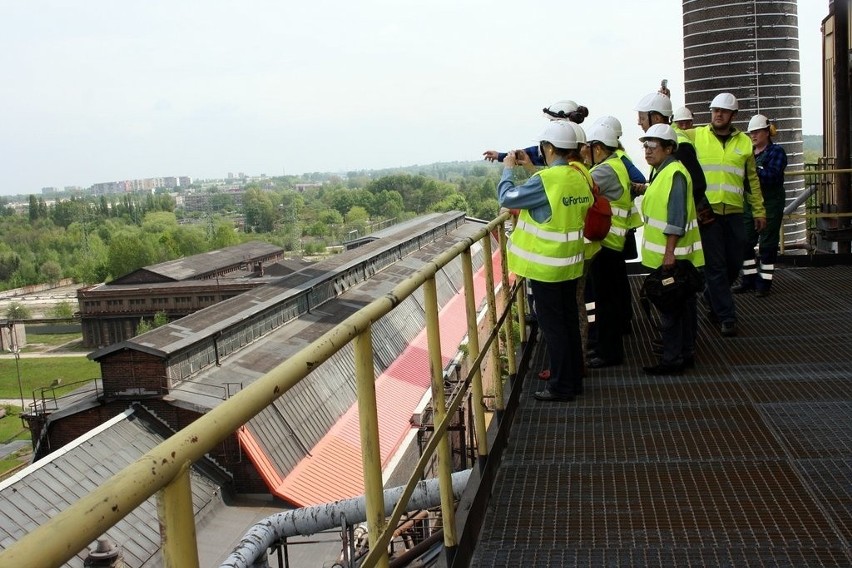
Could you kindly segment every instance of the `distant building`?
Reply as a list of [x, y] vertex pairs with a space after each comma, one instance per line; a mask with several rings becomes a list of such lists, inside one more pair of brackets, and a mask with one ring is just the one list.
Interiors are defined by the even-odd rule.
[[[137, 327], [142, 320], [151, 321], [159, 313], [166, 314], [171, 321], [235, 296], [269, 281], [262, 278], [267, 265], [280, 261], [283, 257], [283, 248], [257, 241], [145, 267], [120, 277], [112, 282], [81, 288], [77, 293], [84, 345], [88, 347], [103, 347], [135, 336]], [[294, 269], [301, 267], [301, 263], [297, 261]]]

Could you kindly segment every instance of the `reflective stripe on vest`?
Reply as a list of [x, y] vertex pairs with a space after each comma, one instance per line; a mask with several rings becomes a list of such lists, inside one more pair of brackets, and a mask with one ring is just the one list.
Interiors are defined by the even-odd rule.
[[629, 224], [629, 220], [633, 203], [632, 196], [630, 192], [630, 181], [628, 172], [626, 167], [617, 154], [613, 153], [607, 159], [593, 167], [592, 171], [604, 167], [610, 167], [615, 174], [623, 190], [619, 199], [610, 202], [612, 213], [611, 227], [609, 232], [602, 242], [603, 247], [622, 252], [625, 244], [625, 238]]
[[544, 282], [556, 282], [574, 279], [582, 276], [585, 257], [582, 229], [586, 212], [592, 203], [592, 193], [583, 173], [567, 165], [558, 165], [533, 174], [540, 177], [552, 212], [550, 219], [543, 223], [536, 222], [527, 210], [521, 210], [518, 222], [507, 243], [508, 269], [518, 275]]
[[704, 266], [704, 257], [692, 193], [692, 181], [685, 167], [679, 161], [674, 160], [658, 171], [656, 176], [647, 189], [643, 198], [642, 206], [645, 219], [642, 247], [642, 264], [651, 268], [656, 268], [662, 265], [668, 237], [664, 233], [668, 217], [668, 204], [675, 172], [683, 173], [687, 183], [686, 207], [687, 211], [685, 234], [679, 237], [675, 246], [674, 254], [677, 259], [689, 260], [695, 267]]
[[742, 208], [744, 204], [744, 182], [746, 174], [746, 164], [752, 153], [752, 146], [751, 141], [747, 135], [736, 130], [723, 146], [722, 142], [714, 134], [711, 125], [706, 125], [695, 130], [695, 147], [698, 159], [704, 173], [707, 184], [706, 194], [708, 201], [712, 204], [722, 203]]

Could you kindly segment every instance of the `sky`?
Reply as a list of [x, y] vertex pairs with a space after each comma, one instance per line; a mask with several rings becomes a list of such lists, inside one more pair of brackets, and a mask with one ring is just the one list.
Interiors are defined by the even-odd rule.
[[[89, 186], [99, 182], [156, 177], [224, 178], [229, 172], [273, 176], [311, 172], [341, 172], [479, 159], [485, 149], [507, 150], [532, 145], [546, 124], [540, 109], [560, 99], [571, 99], [590, 108], [590, 118], [614, 114], [624, 125], [623, 141], [629, 153], [641, 157], [634, 107], [641, 96], [656, 89], [661, 78], [668, 79], [675, 107], [683, 103], [682, 9], [680, 0], [612, 0], [605, 2], [470, 0], [315, 0], [307, 2], [272, 0], [145, 0], [0, 0], [0, 195], [39, 193], [42, 187]], [[820, 23], [828, 12], [828, 0], [799, 0], [803, 134], [822, 133]]]

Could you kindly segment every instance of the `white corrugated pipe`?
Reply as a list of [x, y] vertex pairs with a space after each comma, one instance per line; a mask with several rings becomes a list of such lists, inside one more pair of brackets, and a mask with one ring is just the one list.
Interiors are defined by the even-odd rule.
[[[363, 495], [355, 498], [287, 511], [273, 515], [254, 525], [219, 568], [258, 568], [268, 566], [266, 559], [266, 551], [276, 542], [286, 537], [301, 535], [309, 535], [341, 525], [343, 515], [349, 524], [366, 521], [366, 500]], [[438, 478], [430, 478], [417, 485], [408, 504], [408, 510], [427, 509], [441, 505]], [[395, 487], [384, 491], [385, 514], [390, 516], [405, 487]], [[458, 498], [466, 486], [471, 470], [452, 473], [452, 484], [454, 496]]]

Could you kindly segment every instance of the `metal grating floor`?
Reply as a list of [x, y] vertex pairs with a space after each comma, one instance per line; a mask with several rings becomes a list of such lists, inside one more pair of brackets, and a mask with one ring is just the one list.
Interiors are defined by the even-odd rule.
[[[722, 338], [701, 313], [696, 368], [679, 377], [647, 377], [640, 367], [653, 362], [649, 344], [654, 330], [637, 305], [633, 334], [626, 343], [627, 365], [590, 371], [585, 380], [585, 395], [573, 403], [542, 403], [529, 395], [540, 386], [536, 375], [545, 364], [545, 348], [539, 348], [530, 369], [471, 566], [702, 566], [755, 567], [852, 566], [852, 267], [778, 269], [771, 297], [737, 296], [741, 334], [735, 338]], [[641, 277], [630, 277], [635, 296]]]

